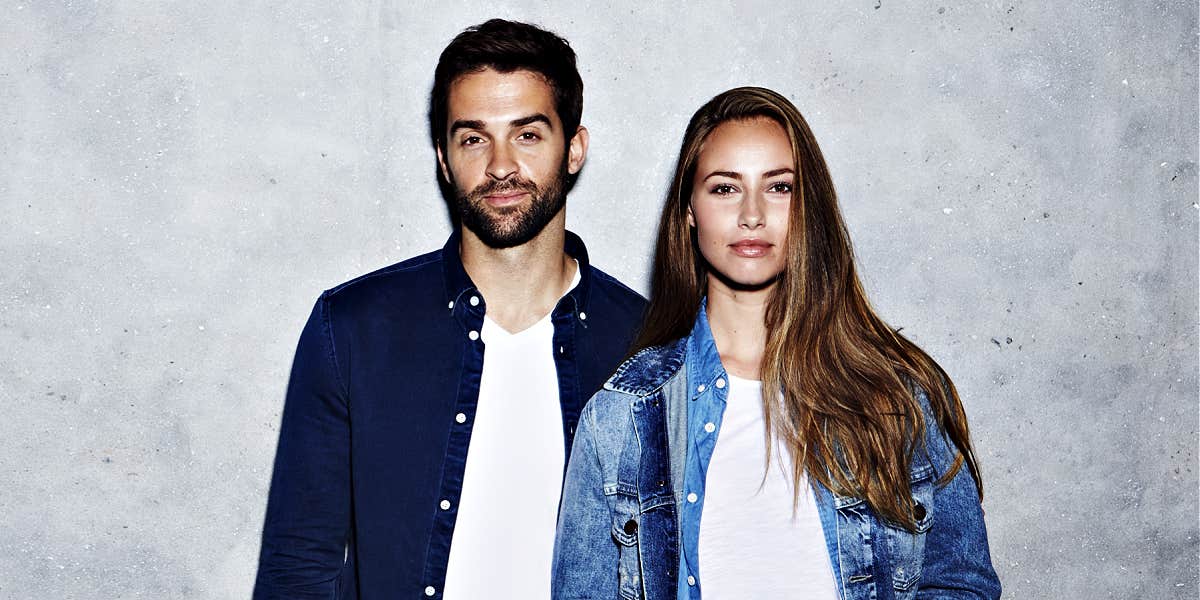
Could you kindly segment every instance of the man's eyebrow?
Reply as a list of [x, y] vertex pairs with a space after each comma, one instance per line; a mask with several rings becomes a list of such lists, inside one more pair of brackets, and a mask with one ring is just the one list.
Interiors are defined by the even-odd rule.
[[510, 127], [520, 127], [534, 123], [540, 122], [545, 124], [547, 127], [552, 129], [552, 123], [547, 115], [539, 113], [531, 115], [510, 121]]
[[485, 122], [478, 120], [457, 120], [452, 123], [449, 131], [452, 136], [457, 131], [461, 129], [473, 129], [482, 130], [485, 126]]

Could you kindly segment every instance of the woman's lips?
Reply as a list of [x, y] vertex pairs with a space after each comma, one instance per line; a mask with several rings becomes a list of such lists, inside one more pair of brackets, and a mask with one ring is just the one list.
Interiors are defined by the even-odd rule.
[[765, 256], [773, 244], [757, 239], [745, 239], [729, 245], [729, 246], [736, 255], [749, 258], [755, 258]]

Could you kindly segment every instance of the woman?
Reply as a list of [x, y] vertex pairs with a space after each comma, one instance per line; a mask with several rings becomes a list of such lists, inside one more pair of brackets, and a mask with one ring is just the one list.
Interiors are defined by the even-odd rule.
[[786, 98], [763, 88], [735, 88], [714, 98], [697, 112], [688, 125], [658, 234], [650, 306], [633, 354], [593, 398], [581, 416], [564, 485], [553, 577], [555, 598], [696, 599], [755, 598], [998, 598], [1001, 588], [991, 564], [980, 503], [981, 487], [962, 406], [945, 373], [928, 355], [887, 326], [871, 309], [856, 275], [851, 246], [824, 160], [805, 120]]

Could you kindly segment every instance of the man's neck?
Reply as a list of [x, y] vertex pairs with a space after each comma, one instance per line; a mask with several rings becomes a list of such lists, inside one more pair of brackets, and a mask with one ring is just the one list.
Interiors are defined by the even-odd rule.
[[706, 310], [711, 331], [723, 365], [728, 372], [738, 377], [756, 380], [760, 379], [761, 363], [765, 349], [767, 333], [764, 320], [766, 307], [773, 286], [756, 290], [735, 290], [709, 277]]
[[488, 318], [508, 332], [519, 332], [531, 326], [550, 313], [566, 291], [575, 274], [575, 261], [564, 252], [565, 232], [565, 210], [561, 210], [530, 242], [515, 247], [499, 249], [488, 246], [467, 228], [462, 229], [460, 252], [464, 268], [481, 293], [486, 303]]

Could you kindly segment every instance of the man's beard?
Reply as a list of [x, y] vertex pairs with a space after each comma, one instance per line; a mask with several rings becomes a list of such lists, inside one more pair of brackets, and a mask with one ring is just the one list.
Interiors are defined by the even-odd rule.
[[[462, 225], [470, 230], [488, 246], [494, 248], [509, 248], [524, 244], [536, 237], [565, 205], [567, 170], [567, 164], [564, 160], [557, 174], [543, 187], [516, 175], [501, 181], [491, 179], [465, 194], [455, 183], [456, 204]], [[495, 208], [488, 206], [484, 197], [490, 195], [510, 193], [516, 191], [530, 193], [530, 202], [524, 205]]]

